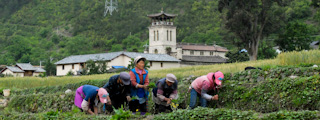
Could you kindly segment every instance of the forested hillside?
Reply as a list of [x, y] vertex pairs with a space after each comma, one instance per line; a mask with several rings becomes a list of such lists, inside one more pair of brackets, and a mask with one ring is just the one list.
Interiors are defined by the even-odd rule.
[[[237, 42], [237, 36], [230, 32], [225, 28], [224, 20], [226, 12], [218, 12], [218, 1], [214, 0], [185, 0], [181, 1], [171, 0], [118, 0], [118, 6], [117, 11], [114, 11], [112, 15], [103, 16], [104, 10], [105, 0], [0, 0], [0, 64], [4, 64], [9, 65], [18, 62], [30, 62], [35, 65], [39, 65], [39, 61], [48, 61], [51, 57], [53, 62], [70, 55], [107, 52], [124, 50], [142, 52], [144, 44], [148, 43], [148, 28], [150, 21], [147, 15], [160, 12], [162, 8], [166, 13], [179, 14], [175, 21], [177, 28], [177, 42], [202, 43], [211, 44], [215, 43], [232, 50], [236, 50], [240, 49], [243, 43]], [[283, 26], [292, 21], [305, 24], [309, 27], [311, 36], [318, 33], [319, 24], [318, 26], [319, 17], [317, 8], [314, 7], [309, 0], [294, 0], [287, 5], [283, 8], [287, 16], [284, 23], [279, 25]], [[269, 38], [275, 39], [285, 31], [284, 27], [276, 33], [270, 34]], [[262, 48], [269, 48], [273, 46], [273, 41], [262, 44], [261, 51], [267, 51]]]

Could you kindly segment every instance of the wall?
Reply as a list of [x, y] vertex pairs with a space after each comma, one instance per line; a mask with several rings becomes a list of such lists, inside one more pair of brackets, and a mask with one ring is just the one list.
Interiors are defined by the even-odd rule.
[[[158, 54], [166, 54], [166, 48], [169, 47], [171, 48], [171, 52], [176, 52], [176, 28], [175, 26], [167, 25], [157, 25], [153, 26], [150, 26], [149, 29], [149, 53], [155, 53], [155, 49], [159, 50], [158, 51]], [[157, 38], [157, 30], [159, 33], [159, 41]], [[171, 39], [170, 36], [170, 31], [172, 32], [171, 35]], [[168, 34], [167, 36], [167, 32], [168, 30]], [[155, 36], [156, 33], [156, 38]]]
[[7, 75], [13, 75], [15, 77], [24, 77], [24, 73], [13, 73], [11, 70], [7, 69], [6, 70], [2, 72], [2, 74]]
[[183, 52], [182, 56], [183, 55], [198, 56], [220, 56], [224, 58], [226, 58], [225, 55], [227, 53], [223, 52], [213, 52], [213, 55], [210, 55], [210, 52], [212, 51], [202, 51], [203, 53], [203, 55], [199, 54], [202, 52], [200, 51], [195, 51], [194, 49], [194, 54], [192, 55], [190, 54], [191, 50], [182, 50]]
[[113, 59], [109, 62], [107, 64], [109, 70], [111, 67], [112, 66], [122, 66], [127, 67], [128, 65], [129, 63], [130, 65], [131, 58], [128, 58], [130, 57], [123, 55], [121, 55]]
[[68, 72], [71, 71], [74, 73], [75, 76], [79, 70], [83, 68], [80, 66], [80, 63], [76, 63], [74, 64], [73, 65], [74, 65], [74, 69], [72, 69], [72, 65], [73, 64], [70, 64], [64, 65], [64, 69], [63, 71], [62, 68], [63, 65], [57, 65], [56, 68], [57, 72], [57, 76], [60, 76], [67, 75]]
[[[152, 62], [152, 67], [149, 62], [150, 68], [150, 70], [163, 69], [173, 68], [177, 68], [181, 66], [180, 65], [178, 62], [165, 62], [153, 61], [149, 61]], [[161, 64], [162, 62], [163, 66], [161, 68]]]

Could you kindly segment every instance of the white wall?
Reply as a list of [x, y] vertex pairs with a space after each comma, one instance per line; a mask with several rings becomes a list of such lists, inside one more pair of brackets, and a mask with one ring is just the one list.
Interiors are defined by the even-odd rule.
[[111, 61], [107, 63], [108, 68], [111, 68], [111, 66], [122, 66], [127, 67], [128, 65], [129, 63], [130, 65], [131, 58], [128, 58], [130, 57], [123, 55], [121, 55], [117, 57], [111, 60]]
[[[153, 61], [149, 61], [150, 69], [150, 70], [161, 69], [176, 68], [180, 67], [180, 64], [177, 62], [163, 62]], [[152, 62], [152, 66], [151, 67], [150, 62]], [[161, 68], [161, 64], [162, 62], [163, 66]]]
[[[121, 55], [117, 57], [108, 62], [107, 63], [108, 69], [112, 68], [110, 67], [113, 66], [123, 66], [127, 67], [131, 60], [132, 59], [127, 56], [123, 55]], [[148, 62], [152, 62], [152, 67], [151, 65], [150, 70], [159, 69], [175, 68], [180, 67], [180, 64], [177, 62], [163, 62], [154, 61], [150, 61]], [[62, 65], [57, 65], [57, 76], [63, 76], [67, 74], [70, 70], [74, 72], [75, 74], [78, 70], [82, 69], [79, 63], [74, 65], [74, 69], [72, 69], [72, 65], [70, 64], [67, 65], [64, 65], [64, 70], [62, 70]], [[163, 65], [161, 68], [161, 62]], [[150, 66], [150, 63], [149, 64]]]
[[73, 64], [68, 64], [64, 65], [64, 70], [63, 68], [62, 70], [63, 66], [62, 68], [63, 65], [57, 65], [56, 68], [57, 76], [60, 76], [67, 75], [68, 72], [71, 71], [76, 75], [77, 72], [75, 71], [78, 71], [83, 68], [80, 66], [80, 63], [76, 63], [74, 64], [73, 65], [74, 65], [74, 69], [72, 69], [72, 65]]
[[7, 75], [13, 75], [15, 77], [24, 77], [24, 73], [13, 73], [11, 70], [7, 69], [6, 70], [2, 72], [2, 74]]
[[191, 50], [183, 50], [182, 49], [183, 53], [182, 55], [197, 56], [220, 56], [224, 58], [226, 58], [225, 55], [227, 53], [223, 52], [213, 52], [213, 55], [210, 55], [210, 52], [212, 51], [202, 51], [203, 53], [203, 55], [199, 54], [202, 52], [200, 51], [194, 51], [194, 54], [192, 55], [190, 54]]

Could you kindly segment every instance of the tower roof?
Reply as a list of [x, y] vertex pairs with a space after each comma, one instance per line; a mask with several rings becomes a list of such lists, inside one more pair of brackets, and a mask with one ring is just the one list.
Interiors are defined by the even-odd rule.
[[150, 18], [158, 19], [163, 18], [170, 19], [176, 17], [177, 15], [176, 14], [172, 14], [166, 13], [163, 11], [162, 11], [159, 13], [146, 15]]

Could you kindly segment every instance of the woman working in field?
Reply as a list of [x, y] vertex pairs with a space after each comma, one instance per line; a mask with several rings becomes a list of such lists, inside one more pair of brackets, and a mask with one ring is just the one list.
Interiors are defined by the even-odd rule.
[[84, 85], [80, 87], [76, 90], [74, 104], [83, 111], [84, 111], [92, 115], [97, 115], [98, 113], [98, 109], [99, 99], [102, 104], [106, 103], [110, 105], [111, 105], [111, 103], [108, 92], [103, 88], [95, 87], [97, 86], [88, 85]]
[[137, 97], [137, 100], [133, 100], [129, 103], [130, 105], [130, 110], [134, 112], [138, 109], [140, 113], [141, 111], [143, 115], [143, 113], [147, 112], [147, 101], [149, 92], [147, 91], [149, 83], [148, 72], [146, 69], [144, 69], [146, 58], [139, 56], [134, 59], [134, 62], [136, 66], [135, 68], [131, 69], [130, 74], [131, 86], [132, 84], [131, 95], [133, 97]]

